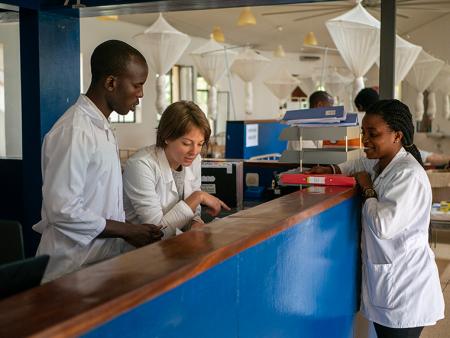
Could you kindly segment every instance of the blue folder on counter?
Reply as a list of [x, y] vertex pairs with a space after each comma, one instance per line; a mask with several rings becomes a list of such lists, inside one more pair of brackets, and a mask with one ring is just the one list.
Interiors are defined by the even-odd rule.
[[332, 107], [322, 107], [306, 109], [292, 110], [286, 112], [282, 120], [289, 124], [310, 123], [336, 123], [342, 121], [346, 119], [346, 114], [343, 106], [334, 106]]

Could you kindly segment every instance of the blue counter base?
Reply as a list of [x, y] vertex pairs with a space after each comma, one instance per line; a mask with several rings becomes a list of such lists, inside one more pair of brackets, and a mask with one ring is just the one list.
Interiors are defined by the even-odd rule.
[[359, 243], [360, 205], [358, 199], [354, 197], [339, 204], [227, 260], [174, 289], [110, 321], [86, 334], [85, 337], [238, 337], [242, 338], [265, 337], [304, 337], [351, 338], [354, 315], [358, 308], [359, 296]]

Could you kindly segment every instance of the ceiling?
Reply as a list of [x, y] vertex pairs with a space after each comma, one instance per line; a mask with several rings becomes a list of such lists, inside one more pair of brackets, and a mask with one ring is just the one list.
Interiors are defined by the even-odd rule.
[[[356, 0], [344, 0], [342, 1], [330, 1], [271, 6], [256, 6], [251, 9], [256, 18], [256, 25], [238, 27], [236, 23], [243, 8], [234, 8], [170, 12], [164, 13], [165, 19], [177, 29], [192, 36], [208, 38], [214, 26], [220, 26], [225, 35], [226, 43], [237, 45], [252, 44], [256, 49], [272, 51], [281, 43], [287, 52], [309, 52], [302, 45], [305, 34], [313, 30], [320, 46], [335, 47], [325, 26], [326, 21], [342, 14], [355, 6]], [[397, 0], [397, 33], [408, 40], [411, 32], [450, 13], [450, 0]], [[146, 14], [138, 14], [120, 15], [119, 20], [146, 26], [150, 26], [157, 18], [158, 13], [150, 13]], [[364, 6], [375, 18], [380, 19], [380, 0], [362, 0]]]

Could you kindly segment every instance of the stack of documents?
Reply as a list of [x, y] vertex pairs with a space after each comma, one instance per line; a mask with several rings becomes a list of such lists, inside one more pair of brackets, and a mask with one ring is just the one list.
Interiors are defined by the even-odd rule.
[[287, 111], [282, 120], [287, 124], [305, 127], [339, 126], [353, 126], [358, 125], [358, 117], [357, 113], [346, 113], [343, 106], [337, 106], [333, 107], [322, 107], [316, 108]]

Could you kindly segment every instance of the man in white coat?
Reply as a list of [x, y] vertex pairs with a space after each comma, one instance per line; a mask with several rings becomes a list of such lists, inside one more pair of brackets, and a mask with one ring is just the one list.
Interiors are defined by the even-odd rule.
[[143, 86], [147, 78], [148, 68], [145, 59], [140, 52], [122, 41], [109, 40], [96, 47], [91, 58], [92, 81], [86, 95], [81, 95], [75, 104], [66, 111], [45, 137], [42, 149], [43, 198], [40, 222], [33, 226], [34, 230], [43, 234], [36, 255], [47, 254], [51, 256], [43, 281], [48, 281], [86, 266], [121, 253], [127, 246], [125, 242], [138, 247], [157, 241], [163, 236], [158, 226], [147, 224], [133, 224], [125, 223], [122, 194], [122, 180], [117, 141], [109, 123], [108, 118], [113, 110], [122, 116], [134, 109], [143, 95]]

